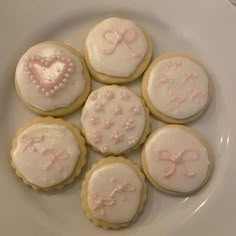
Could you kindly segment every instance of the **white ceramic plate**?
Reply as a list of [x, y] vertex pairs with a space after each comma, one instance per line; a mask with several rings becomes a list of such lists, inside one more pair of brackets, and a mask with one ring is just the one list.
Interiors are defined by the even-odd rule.
[[[236, 175], [236, 152], [233, 145], [236, 140], [234, 121], [235, 117], [236, 81], [235, 51], [236, 47], [236, 7], [232, 6], [227, 0], [181, 0], [175, 1], [167, 0], [137, 1], [133, 0], [125, 1], [113, 1], [97, 0], [91, 1], [65, 0], [37, 1], [23, 0], [19, 1], [9, 0], [1, 3], [0, 14], [1, 41], [0, 48], [0, 146], [0, 234], [6, 236], [65, 236], [86, 235], [93, 236], [120, 235], [124, 236], [131, 235], [142, 236], [163, 235], [200, 236], [211, 235], [218, 236], [235, 234], [236, 228], [234, 224], [236, 191], [234, 182]], [[120, 16], [132, 19], [140, 23], [152, 37], [154, 45], [154, 56], [162, 53], [176, 51], [190, 54], [204, 64], [213, 79], [214, 85], [214, 92], [212, 101], [206, 113], [199, 119], [190, 125], [198, 130], [206, 138], [213, 149], [215, 158], [215, 164], [214, 174], [205, 188], [194, 196], [187, 198], [176, 198], [161, 193], [150, 187], [149, 197], [144, 211], [135, 223], [128, 228], [117, 231], [108, 231], [95, 227], [85, 216], [82, 210], [79, 196], [81, 180], [84, 174], [72, 184], [62, 190], [48, 193], [33, 191], [22, 183], [15, 175], [10, 165], [9, 149], [11, 141], [17, 129], [26, 121], [35, 116], [26, 109], [16, 95], [14, 87], [14, 72], [17, 61], [23, 52], [32, 45], [41, 41], [50, 40], [62, 40], [73, 45], [82, 52], [85, 38], [88, 31], [96, 22], [110, 16]], [[71, 121], [80, 127], [80, 111], [64, 118]], [[90, 150], [88, 167], [100, 156]], [[133, 82], [128, 87], [139, 92], [140, 82]], [[136, 152], [128, 156], [135, 161], [139, 162], [140, 152]], [[153, 121], [153, 128], [160, 126], [160, 122]], [[100, 86], [94, 82], [93, 87]]]

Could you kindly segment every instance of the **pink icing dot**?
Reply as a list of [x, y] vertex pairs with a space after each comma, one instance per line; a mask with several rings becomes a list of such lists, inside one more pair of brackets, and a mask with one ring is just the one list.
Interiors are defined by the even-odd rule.
[[114, 99], [114, 93], [110, 90], [108, 90], [106, 91], [104, 96], [106, 101], [111, 100], [113, 97]]
[[94, 101], [98, 98], [98, 92], [96, 91], [95, 91], [90, 94], [90, 98], [93, 102]]
[[104, 144], [101, 148], [101, 152], [105, 154], [109, 152], [110, 150], [109, 151], [109, 146], [106, 144]]
[[128, 139], [128, 143], [129, 145], [133, 145], [137, 143], [138, 139], [136, 136], [129, 136]]
[[94, 106], [95, 112], [100, 112], [104, 111], [104, 108], [102, 104], [100, 103], [95, 103]]
[[104, 127], [105, 129], [109, 129], [112, 125], [112, 122], [109, 120], [105, 120], [104, 123]]
[[135, 127], [134, 122], [132, 118], [130, 118], [126, 119], [123, 123], [123, 125], [122, 125], [125, 130], [128, 131], [134, 128]]
[[94, 143], [99, 143], [101, 141], [102, 137], [102, 135], [98, 132], [97, 131], [93, 134], [92, 139]]
[[95, 125], [99, 123], [99, 118], [96, 116], [92, 116], [89, 121], [90, 121], [91, 126], [92, 125]]
[[136, 115], [140, 114], [141, 112], [140, 108], [136, 105], [133, 105], [130, 110], [130, 112]]
[[123, 134], [118, 131], [115, 131], [114, 133], [113, 131], [112, 138], [113, 143], [117, 143], [122, 142], [123, 138]]
[[122, 109], [120, 105], [115, 105], [112, 110], [114, 115], [121, 115], [122, 113]]
[[126, 91], [121, 91], [120, 96], [121, 96], [121, 100], [127, 101], [128, 100], [130, 96], [128, 92]]

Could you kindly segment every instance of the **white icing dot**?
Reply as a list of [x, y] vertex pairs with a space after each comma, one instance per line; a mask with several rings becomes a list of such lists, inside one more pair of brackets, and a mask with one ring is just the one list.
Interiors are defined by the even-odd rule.
[[49, 94], [51, 93], [47, 92], [45, 94], [47, 97], [51, 95]]
[[62, 58], [58, 55], [57, 58], [58, 59]]
[[37, 85], [36, 88], [39, 89], [41, 88], [40, 85]]
[[45, 91], [44, 87], [43, 89], [42, 87], [41, 92], [44, 93]]
[[70, 78], [70, 74], [69, 73], [65, 73], [65, 78], [69, 79]]
[[69, 73], [72, 73], [73, 71], [72, 67], [71, 69], [70, 67], [68, 70]]
[[63, 83], [66, 83], [64, 84], [68, 83], [68, 79], [63, 79]]
[[57, 86], [54, 86], [55, 91], [58, 91], [60, 89], [59, 86], [55, 85]]
[[31, 80], [34, 80], [34, 76], [32, 74], [30, 77]]
[[74, 65], [72, 62], [68, 65], [71, 67], [75, 66]]
[[35, 80], [31, 81], [35, 84], [37, 84], [37, 81]]
[[64, 88], [66, 86], [62, 83], [60, 83], [59, 86], [60, 88]]
[[55, 94], [55, 90], [51, 89], [53, 90], [50, 90], [50, 92], [52, 95]]

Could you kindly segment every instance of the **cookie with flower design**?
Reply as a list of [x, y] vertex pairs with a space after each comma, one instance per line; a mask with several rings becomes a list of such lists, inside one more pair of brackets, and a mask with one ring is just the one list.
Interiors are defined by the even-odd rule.
[[212, 90], [211, 80], [202, 65], [201, 65], [188, 56], [180, 54], [166, 54], [168, 55], [163, 55], [154, 60], [145, 73], [142, 82], [142, 94], [145, 101], [152, 114], [156, 117], [168, 123], [184, 124], [193, 120], [200, 116], [206, 109], [210, 101]]
[[206, 141], [194, 130], [185, 126], [179, 125], [169, 125], [156, 129], [148, 138], [143, 148], [141, 158], [143, 169], [146, 176], [153, 186], [162, 191], [174, 195], [188, 195], [194, 193], [203, 187], [208, 180], [211, 174], [213, 166], [213, 155]]
[[110, 228], [117, 229], [121, 227], [127, 226], [137, 218], [138, 214], [142, 211], [144, 203], [145, 203], [147, 194], [147, 187], [145, 183], [145, 178], [139, 167], [131, 161], [121, 157], [113, 157], [111, 156], [106, 158], [102, 158], [96, 163], [92, 167], [86, 174], [85, 178], [82, 184], [81, 195], [82, 206], [88, 218], [98, 226], [108, 229]]
[[118, 84], [130, 82], [138, 78], [144, 71], [150, 62], [152, 55], [152, 43], [150, 37], [135, 23], [130, 20], [112, 17], [105, 20], [96, 25], [89, 33], [86, 40], [85, 49], [85, 59], [91, 73], [95, 79], [101, 82], [109, 84]]
[[107, 155], [119, 155], [123, 153], [126, 153], [139, 147], [145, 140], [149, 132], [150, 127], [149, 112], [140, 98], [130, 90], [128, 88], [115, 85], [103, 86], [92, 92], [89, 96], [83, 108], [81, 117], [82, 129], [87, 141], [95, 150]]
[[27, 107], [34, 112], [44, 116], [63, 116], [71, 113], [81, 107], [88, 95], [90, 90], [90, 77], [86, 66], [80, 54], [73, 48], [61, 42], [47, 41], [48, 42], [39, 43], [28, 49], [20, 59], [17, 66], [15, 76], [15, 84], [17, 93]]
[[64, 185], [69, 184], [80, 174], [82, 168], [85, 164], [87, 151], [84, 139], [81, 135], [79, 130], [75, 126], [68, 122], [63, 121], [62, 119], [57, 119], [49, 117], [44, 118], [38, 118], [28, 121], [23, 127], [19, 129], [13, 141], [11, 152], [11, 164], [17, 175], [19, 177], [23, 180], [25, 184], [29, 185], [36, 190], [42, 189], [47, 191], [64, 187]]

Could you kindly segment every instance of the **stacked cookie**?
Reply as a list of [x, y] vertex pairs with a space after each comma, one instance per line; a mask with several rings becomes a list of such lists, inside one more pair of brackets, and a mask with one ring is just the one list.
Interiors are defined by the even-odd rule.
[[[208, 105], [211, 97], [211, 83], [207, 74], [203, 67], [190, 57], [180, 54], [170, 54], [158, 57], [149, 66], [152, 56], [152, 42], [147, 33], [135, 23], [129, 20], [118, 18], [109, 18], [96, 25], [89, 33], [86, 40], [84, 53], [85, 59], [73, 48], [61, 42], [49, 41], [38, 44], [30, 48], [20, 59], [16, 69], [15, 80], [17, 94], [31, 111], [45, 117], [41, 117], [31, 120], [18, 130], [11, 149], [11, 163], [17, 174], [25, 183], [35, 189], [47, 190], [59, 189], [72, 182], [80, 173], [86, 162], [87, 151], [86, 143], [103, 157], [86, 174], [82, 184], [81, 195], [82, 206], [89, 219], [99, 226], [116, 229], [128, 225], [135, 220], [142, 209], [146, 200], [147, 192], [147, 186], [145, 182], [145, 176], [155, 188], [166, 193], [174, 195], [189, 195], [200, 189], [208, 180], [212, 170], [212, 154], [206, 142], [195, 130], [183, 125], [195, 119], [204, 112]], [[81, 117], [81, 130], [73, 124], [55, 117], [65, 116], [79, 109], [84, 104]], [[140, 147], [144, 142], [141, 157], [142, 169], [131, 161], [121, 156]], [[142, 84], [142, 99], [124, 85], [139, 78], [143, 73]], [[149, 110], [155, 118], [170, 124], [151, 131]], [[107, 84], [91, 92], [90, 73], [96, 81]]]

